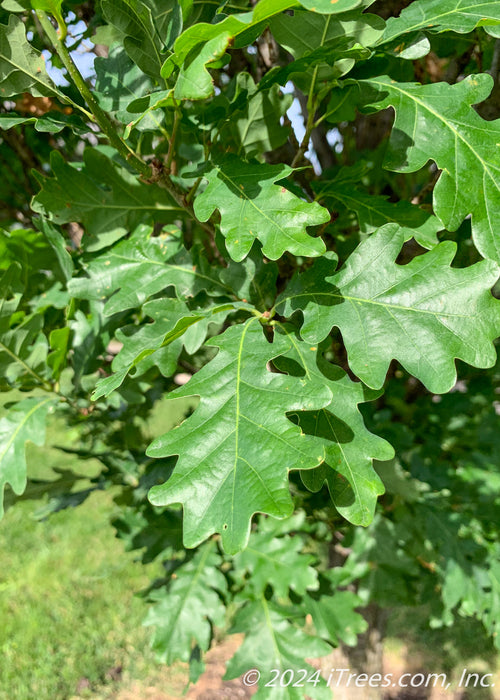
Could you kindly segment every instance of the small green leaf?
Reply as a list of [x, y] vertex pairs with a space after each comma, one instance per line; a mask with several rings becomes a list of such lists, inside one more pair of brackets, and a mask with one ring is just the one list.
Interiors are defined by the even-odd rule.
[[[264, 87], [272, 77], [283, 85], [283, 80], [291, 75], [301, 89], [308, 90], [313, 76], [313, 67], [317, 66], [315, 84], [320, 81], [332, 81], [352, 68], [358, 55], [349, 58], [349, 51], [356, 47], [357, 52], [376, 43], [384, 31], [385, 23], [380, 17], [356, 10], [338, 16], [317, 13], [294, 10], [293, 15], [285, 14], [274, 17], [270, 24], [271, 30], [277, 42], [293, 56], [295, 61], [277, 71], [274, 76], [264, 76]], [[345, 60], [341, 60], [337, 66], [332, 65], [344, 55], [348, 56]], [[329, 0], [323, 2], [334, 8]]]
[[70, 327], [65, 327], [51, 331], [49, 338], [51, 351], [47, 358], [47, 363], [49, 367], [51, 367], [54, 379], [58, 379], [62, 369], [65, 367], [68, 350], [68, 345], [70, 333]]
[[153, 319], [153, 323], [137, 326], [127, 326], [117, 331], [116, 336], [119, 342], [123, 343], [123, 347], [113, 361], [112, 368], [115, 374], [98, 382], [92, 399], [96, 400], [102, 396], [107, 396], [121, 385], [128, 373], [135, 369], [135, 375], [140, 375], [153, 366], [157, 366], [164, 377], [171, 377], [175, 372], [179, 356], [183, 346], [189, 354], [194, 354], [204, 342], [210, 323], [222, 323], [229, 312], [242, 308], [250, 311], [251, 307], [238, 302], [212, 306], [200, 309], [191, 309], [181, 300], [174, 298], [163, 298], [147, 302], [142, 309], [145, 314]]
[[224, 577], [220, 570], [221, 557], [215, 549], [215, 543], [213, 540], [200, 547], [194, 556], [177, 568], [167, 587], [151, 593], [153, 603], [143, 624], [155, 627], [152, 645], [162, 663], [171, 664], [175, 661], [189, 661], [194, 641], [202, 651], [208, 651], [212, 637], [212, 625], [224, 626], [225, 610], [221, 597], [226, 593], [227, 585]]
[[292, 683], [286, 685], [279, 682], [266, 687], [267, 682], [272, 682], [275, 675], [272, 671], [276, 669], [282, 673], [289, 670], [293, 678], [298, 678], [299, 669], [305, 669], [308, 673], [307, 678], [313, 676], [315, 669], [304, 660], [328, 655], [331, 651], [331, 646], [319, 638], [308, 634], [299, 627], [296, 608], [289, 617], [286, 610], [278, 605], [274, 600], [268, 601], [263, 595], [249, 602], [237, 612], [231, 633], [245, 633], [244, 642], [228, 663], [225, 679], [237, 678], [255, 667], [261, 673], [258, 693], [253, 696], [257, 700], [302, 700], [306, 691], [308, 697], [318, 700], [331, 700], [331, 691], [317, 672], [317, 682], [308, 683], [304, 679], [304, 687], [294, 687]]
[[64, 41], [67, 32], [66, 27], [62, 13], [62, 0], [31, 0], [31, 6], [36, 10], [40, 10], [44, 12], [47, 12], [53, 15], [57, 22], [59, 27], [59, 34], [61, 41]]
[[252, 11], [230, 15], [220, 22], [211, 24], [200, 22], [188, 27], [175, 41], [173, 53], [162, 66], [161, 74], [164, 79], [168, 79], [177, 68], [178, 76], [174, 91], [175, 97], [179, 99], [191, 99], [195, 100], [210, 97], [214, 92], [213, 82], [207, 68], [223, 56], [229, 45], [239, 48], [252, 43], [264, 30], [269, 19], [276, 14], [297, 5], [296, 0], [260, 0]]
[[42, 133], [59, 133], [65, 128], [69, 128], [76, 134], [81, 135], [88, 134], [88, 127], [82, 119], [73, 114], [67, 115], [61, 112], [52, 111], [38, 116], [22, 116], [12, 112], [4, 113], [0, 114], [0, 129], [7, 130], [25, 124], [33, 124], [36, 131]]
[[302, 595], [308, 590], [316, 590], [319, 586], [317, 571], [311, 566], [315, 560], [315, 556], [303, 552], [303, 543], [300, 538], [287, 535], [280, 537], [275, 537], [274, 533], [255, 533], [251, 534], [249, 542], [245, 550], [237, 554], [233, 558], [234, 576], [238, 579], [244, 580], [246, 575], [250, 576], [248, 584], [257, 596], [262, 595], [268, 585], [272, 586], [275, 595], [280, 598], [287, 598], [290, 588], [298, 595]]
[[347, 349], [350, 368], [361, 380], [373, 388], [382, 387], [391, 360], [396, 359], [433, 393], [448, 392], [456, 381], [455, 357], [477, 367], [491, 367], [497, 359], [493, 341], [500, 333], [500, 303], [489, 292], [499, 275], [499, 267], [493, 261], [483, 261], [464, 269], [450, 267], [457, 245], [447, 240], [404, 266], [394, 262], [404, 242], [404, 232], [395, 225], [389, 223], [357, 247], [339, 272], [333, 272], [334, 260], [325, 256], [306, 272], [294, 278], [277, 303], [276, 310], [288, 316], [300, 308], [305, 318], [300, 334], [307, 342], [317, 342], [325, 338], [334, 326], [340, 329]]
[[254, 162], [248, 163], [231, 154], [215, 162], [208, 164], [202, 175], [208, 180], [208, 187], [195, 199], [194, 210], [199, 221], [207, 221], [217, 208], [221, 216], [220, 228], [225, 237], [228, 252], [235, 261], [241, 261], [247, 256], [256, 238], [262, 241], [262, 253], [273, 261], [279, 258], [288, 250], [295, 255], [318, 256], [324, 252], [325, 246], [321, 238], [313, 238], [306, 233], [307, 226], [319, 225], [328, 221], [330, 217], [328, 211], [317, 204], [303, 201], [284, 187], [275, 183], [294, 171], [287, 165], [270, 165]]
[[72, 259], [66, 248], [65, 242], [62, 234], [50, 222], [43, 218], [36, 218], [34, 221], [35, 226], [40, 230], [47, 240], [53, 251], [56, 257], [63, 276], [66, 281], [71, 279], [74, 271], [74, 267]]
[[[281, 124], [281, 119], [290, 107], [293, 101], [293, 95], [284, 95], [275, 84], [268, 90], [264, 90], [261, 82], [258, 87], [248, 73], [243, 72], [237, 75], [234, 95], [229, 110], [226, 128], [233, 138], [239, 153], [245, 153], [248, 157], [260, 153], [272, 150], [282, 145], [287, 140], [290, 130]], [[224, 130], [221, 135], [224, 139]]]
[[153, 86], [152, 80], [135, 65], [121, 45], [116, 45], [111, 48], [108, 57], [98, 57], [95, 61], [95, 68], [96, 78], [94, 95], [102, 109], [108, 112], [121, 122], [127, 124], [134, 116], [127, 110], [127, 106], [133, 101], [143, 97], [149, 93]]
[[151, 9], [142, 0], [102, 0], [101, 7], [105, 20], [122, 34], [122, 43], [127, 53], [137, 66], [146, 74], [155, 80], [159, 81], [161, 66], [163, 62], [161, 41], [157, 33], [153, 22]]
[[20, 267], [18, 263], [13, 263], [3, 274], [0, 278], [0, 377], [11, 384], [18, 383], [29, 384], [33, 382], [38, 385], [44, 383], [44, 379], [41, 375], [46, 373], [47, 341], [42, 331], [43, 319], [42, 314], [34, 314], [23, 318], [23, 313], [20, 317], [21, 321], [16, 324], [12, 322], [13, 314], [17, 311], [21, 298], [23, 288], [20, 281]]
[[351, 591], [336, 591], [331, 595], [324, 595], [319, 598], [307, 596], [303, 604], [308, 613], [311, 614], [316, 631], [319, 636], [337, 647], [341, 641], [348, 646], [355, 646], [358, 640], [358, 635], [366, 631], [368, 624], [361, 614], [355, 610], [362, 605], [362, 599]]
[[301, 5], [312, 12], [324, 14], [328, 15], [347, 12], [363, 5], [363, 0], [299, 0]]
[[313, 188], [319, 198], [324, 199], [328, 202], [332, 201], [339, 202], [349, 210], [355, 211], [358, 219], [360, 231], [365, 234], [370, 233], [388, 223], [397, 223], [405, 232], [405, 238], [413, 237], [423, 248], [432, 249], [438, 242], [436, 235], [443, 227], [439, 220], [428, 211], [403, 200], [396, 202], [389, 201], [388, 196], [378, 195], [372, 195], [358, 188], [345, 172], [348, 168], [342, 168], [337, 177], [331, 180], [322, 180], [317, 183], [313, 183]]
[[[204, 33], [200, 33], [200, 37], [197, 45], [186, 44], [184, 49], [176, 43], [176, 53], [168, 60], [179, 66], [179, 73], [174, 91], [174, 98], [184, 100], [188, 99], [193, 100], [209, 98], [214, 93], [213, 80], [206, 68], [223, 56], [230, 43], [232, 37], [229, 32], [224, 32], [208, 39], [212, 31]], [[167, 78], [171, 69], [171, 63], [167, 62], [162, 69], [162, 75]], [[196, 24], [197, 28], [201, 26]], [[213, 25], [205, 25], [209, 27]]]
[[276, 263], [263, 259], [260, 250], [253, 247], [248, 256], [240, 263], [230, 260], [227, 268], [220, 269], [220, 279], [229, 288], [241, 299], [249, 302], [262, 312], [272, 308], [276, 295], [276, 283], [279, 271]]

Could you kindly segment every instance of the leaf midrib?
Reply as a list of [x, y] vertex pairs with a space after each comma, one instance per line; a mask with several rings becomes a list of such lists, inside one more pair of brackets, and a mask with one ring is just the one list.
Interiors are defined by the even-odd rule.
[[235, 456], [233, 464], [232, 475], [233, 480], [231, 502], [231, 532], [234, 532], [235, 501], [236, 481], [237, 468], [239, 457], [239, 435], [240, 405], [241, 364], [242, 362], [244, 340], [250, 326], [254, 320], [254, 318], [246, 324], [241, 335], [238, 351], [236, 370], [236, 385], [235, 396], [236, 400], [235, 409]]
[[303, 297], [308, 297], [313, 300], [317, 297], [322, 297], [343, 299], [349, 301], [375, 305], [384, 307], [393, 308], [400, 310], [431, 315], [437, 317], [442, 316], [462, 318], [469, 318], [468, 314], [461, 314], [446, 312], [441, 312], [405, 306], [387, 302], [378, 302], [373, 300], [340, 294], [334, 294], [330, 292], [305, 292], [300, 294], [296, 294], [281, 300], [276, 306], [280, 306], [291, 300]]

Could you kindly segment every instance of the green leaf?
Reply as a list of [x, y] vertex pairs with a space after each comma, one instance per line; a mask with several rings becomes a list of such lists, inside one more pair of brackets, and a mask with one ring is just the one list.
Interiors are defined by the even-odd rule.
[[173, 95], [178, 99], [191, 99], [195, 100], [210, 97], [214, 92], [213, 82], [207, 68], [223, 56], [229, 45], [239, 48], [252, 43], [266, 27], [266, 22], [274, 15], [296, 5], [296, 0], [261, 0], [252, 11], [228, 16], [222, 21], [211, 24], [199, 22], [187, 28], [175, 41], [173, 54], [163, 64], [161, 74], [164, 79], [168, 79], [174, 70], [179, 70]]
[[[302, 86], [311, 85], [310, 81], [315, 67], [323, 82], [341, 77], [352, 69], [356, 60], [362, 60], [370, 58], [372, 52], [358, 44], [349, 47], [352, 42], [345, 38], [335, 47], [319, 47], [306, 55], [281, 67], [276, 67], [267, 72], [260, 82], [260, 87], [265, 88], [276, 83], [285, 86], [288, 81], [292, 80]], [[318, 94], [323, 95], [325, 87]], [[308, 93], [308, 88], [303, 89]], [[326, 65], [330, 67], [327, 70]]]
[[416, 60], [429, 54], [431, 50], [431, 45], [427, 36], [421, 32], [411, 34], [403, 39], [395, 40], [384, 47], [385, 54], [406, 60]]
[[111, 114], [122, 123], [129, 123], [134, 115], [127, 111], [127, 107], [131, 102], [148, 94], [153, 87], [153, 83], [129, 57], [122, 45], [115, 45], [111, 49], [107, 58], [99, 57], [95, 60], [95, 68], [96, 78], [94, 95], [102, 109]]
[[34, 221], [35, 226], [39, 229], [47, 240], [53, 251], [56, 257], [63, 276], [66, 281], [71, 279], [74, 271], [74, 267], [72, 259], [66, 248], [65, 242], [61, 232], [56, 229], [50, 222], [43, 218], [36, 218]]
[[44, 380], [40, 373], [45, 374], [46, 370], [47, 341], [42, 332], [43, 318], [42, 314], [36, 314], [23, 318], [23, 314], [16, 320], [17, 324], [13, 322], [14, 315], [18, 308], [22, 294], [22, 286], [20, 282], [20, 266], [15, 262], [4, 273], [0, 278], [0, 376], [10, 384], [17, 382], [43, 384]]
[[423, 248], [432, 249], [438, 242], [436, 235], [443, 227], [439, 220], [428, 211], [406, 201], [390, 202], [388, 196], [380, 195], [372, 195], [356, 186], [344, 172], [347, 168], [342, 168], [337, 177], [331, 180], [322, 180], [317, 183], [313, 183], [313, 188], [319, 198], [324, 199], [328, 202], [339, 202], [347, 209], [356, 213], [361, 233], [368, 234], [388, 223], [397, 223], [405, 232], [405, 238], [413, 237]]
[[459, 33], [469, 33], [479, 26], [500, 25], [500, 2], [495, 0], [418, 0], [403, 10], [398, 17], [391, 17], [387, 22], [387, 27], [380, 43], [389, 41], [403, 34], [420, 30], [435, 32], [453, 31]]
[[227, 130], [231, 135], [237, 145], [239, 153], [244, 153], [248, 156], [272, 150], [282, 145], [288, 139], [289, 129], [281, 125], [281, 119], [290, 107], [293, 101], [293, 95], [284, 95], [276, 84], [268, 90], [263, 90], [261, 82], [258, 89], [251, 76], [244, 72], [236, 75], [236, 85], [231, 107], [228, 117]]
[[139, 128], [142, 130], [161, 129], [165, 135], [165, 128], [160, 125], [164, 118], [166, 109], [175, 108], [176, 103], [173, 97], [173, 89], [156, 91], [144, 97], [131, 101], [127, 108], [127, 114], [121, 115], [129, 120], [124, 131], [124, 138], [129, 138], [131, 132], [133, 128]]
[[186, 3], [182, 0], [145, 0], [145, 3], [150, 7], [155, 28], [158, 37], [162, 43], [164, 49], [170, 50], [176, 39], [182, 31], [184, 19], [187, 19], [186, 7]]
[[[294, 79], [297, 83], [297, 73], [301, 74], [300, 88], [309, 89], [313, 74], [312, 67], [321, 63], [316, 72], [315, 85], [325, 80], [331, 81], [351, 69], [355, 62], [355, 58], [349, 58], [340, 62], [335, 70], [331, 64], [355, 46], [359, 48], [373, 46], [381, 36], [385, 27], [384, 21], [376, 15], [364, 14], [358, 10], [338, 16], [321, 14], [317, 13], [294, 11], [293, 15], [285, 14], [274, 17], [269, 25], [277, 42], [291, 54], [297, 62], [276, 71], [274, 76], [264, 76], [264, 86], [272, 78], [283, 84], [283, 79], [295, 73]], [[324, 3], [334, 7], [329, 0]]]
[[305, 318], [300, 334], [309, 343], [324, 339], [335, 325], [340, 329], [347, 350], [350, 368], [362, 381], [374, 388], [381, 388], [391, 360], [396, 359], [433, 393], [445, 393], [456, 383], [455, 357], [477, 367], [490, 367], [495, 363], [496, 355], [493, 340], [500, 334], [500, 307], [489, 291], [499, 276], [499, 267], [491, 261], [483, 261], [464, 269], [450, 268], [457, 246], [448, 240], [403, 266], [394, 263], [403, 245], [404, 233], [397, 226], [389, 224], [358, 246], [338, 273], [333, 270], [334, 260], [325, 256], [306, 272], [294, 278], [277, 303], [277, 311], [288, 316], [300, 308]]
[[[483, 101], [489, 95], [493, 80], [487, 73], [468, 77], [455, 85], [440, 83], [421, 85], [413, 83], [396, 83], [386, 76], [360, 83], [361, 92], [370, 88], [378, 89], [381, 100], [373, 105], [377, 110], [389, 106], [395, 108], [396, 116], [384, 165], [389, 169], [401, 172], [415, 172], [432, 159], [442, 171], [434, 190], [434, 211], [447, 230], [455, 231], [468, 214], [472, 214], [472, 228], [474, 242], [481, 255], [500, 262], [500, 242], [494, 213], [500, 206], [500, 157], [497, 145], [500, 141], [500, 122], [483, 120], [470, 105]], [[471, 180], [478, 186], [470, 187]]]
[[[47, 283], [54, 277], [61, 280], [66, 278], [61, 264], [55, 264], [55, 249], [44, 233], [31, 229], [21, 229], [17, 228], [10, 231], [4, 231], [0, 229], [0, 268], [8, 268], [13, 262], [21, 265], [23, 272], [24, 295], [31, 297], [42, 289], [46, 292]], [[40, 229], [40, 222], [37, 218], [32, 222]]]
[[152, 17], [151, 9], [141, 0], [102, 0], [101, 7], [105, 20], [123, 35], [122, 43], [126, 52], [138, 67], [146, 74], [158, 82], [160, 76], [161, 66], [163, 62], [161, 42], [156, 32]]
[[385, 23], [381, 18], [376, 15], [362, 13], [358, 10], [338, 17], [328, 16], [299, 11], [295, 11], [293, 15], [285, 14], [274, 17], [270, 24], [273, 34], [278, 42], [291, 53], [296, 60], [320, 48], [330, 48], [335, 49], [339, 44], [343, 45], [347, 36], [351, 45], [355, 43], [368, 47], [376, 43], [384, 31]]
[[196, 25], [198, 41], [196, 45], [192, 46], [194, 36], [192, 32], [187, 43], [181, 44], [181, 36], [175, 43], [175, 54], [169, 59], [162, 70], [162, 77], [168, 77], [174, 64], [180, 68], [174, 91], [174, 98], [182, 100], [196, 100], [210, 97], [214, 93], [213, 80], [207, 69], [212, 64], [223, 56], [230, 43], [232, 36], [228, 31], [209, 38], [213, 32], [212, 25]]
[[62, 0], [30, 0], [33, 9], [47, 12], [53, 15], [59, 25], [61, 37], [64, 39], [66, 35], [66, 28], [62, 13]]
[[68, 127], [76, 134], [81, 135], [88, 134], [88, 127], [81, 118], [73, 114], [67, 115], [61, 112], [55, 111], [38, 116], [22, 116], [12, 112], [4, 113], [0, 114], [0, 129], [7, 130], [25, 124], [33, 124], [36, 131], [42, 133], [60, 133], [64, 128]]
[[309, 11], [328, 15], [347, 12], [363, 5], [363, 0], [334, 0], [332, 3], [332, 0], [299, 0], [301, 5]]
[[11, 13], [8, 25], [0, 24], [0, 95], [3, 99], [20, 94], [26, 91], [35, 96], [57, 95], [65, 101], [68, 100], [53, 85], [45, 69], [45, 62], [41, 54], [27, 42], [25, 26], [21, 18]]
[[53, 377], [58, 379], [66, 363], [66, 362], [70, 332], [69, 326], [51, 331], [49, 338], [52, 351], [47, 358], [47, 364], [52, 369]]
[[92, 259], [85, 267], [88, 277], [74, 278], [68, 283], [68, 289], [73, 297], [85, 299], [108, 299], [103, 312], [108, 316], [130, 308], [139, 307], [150, 297], [170, 286], [175, 287], [177, 296], [183, 299], [195, 296], [201, 291], [223, 295], [233, 296], [231, 287], [219, 280], [207, 261], [202, 259], [196, 260], [181, 246], [177, 230], [171, 230], [159, 236], [152, 236], [152, 228], [140, 225], [129, 239], [122, 241], [109, 250]]
[[58, 150], [51, 153], [51, 164], [54, 178], [37, 177], [42, 188], [32, 201], [32, 208], [59, 225], [75, 221], [81, 223], [85, 229], [85, 248], [89, 251], [98, 250], [112, 243], [123, 236], [140, 223], [151, 221], [170, 221], [183, 210], [170, 199], [166, 191], [155, 185], [144, 184], [97, 149], [87, 148], [84, 153], [84, 163], [80, 170], [66, 162]]
[[248, 574], [247, 584], [257, 596], [262, 595], [268, 585], [272, 585], [275, 596], [285, 599], [289, 594], [289, 589], [293, 590], [297, 595], [302, 595], [308, 590], [316, 590], [319, 586], [317, 572], [311, 565], [315, 560], [314, 556], [303, 552], [303, 543], [300, 538], [287, 535], [280, 537], [275, 537], [274, 533], [252, 533], [247, 548], [233, 557], [234, 576], [238, 579], [244, 580]]
[[220, 269], [220, 280], [241, 299], [249, 302], [262, 312], [272, 308], [276, 295], [276, 283], [279, 271], [276, 263], [263, 259], [261, 252], [253, 247], [248, 256], [240, 263], [230, 260], [227, 268]]
[[147, 626], [156, 626], [152, 644], [153, 649], [157, 652], [159, 660], [170, 665], [175, 661], [189, 661], [194, 641], [203, 652], [208, 650], [212, 637], [211, 625], [223, 626], [225, 619], [225, 608], [221, 599], [227, 588], [226, 580], [220, 570], [221, 557], [215, 549], [215, 543], [213, 540], [200, 547], [193, 557], [176, 569], [167, 587], [154, 592], [151, 596], [154, 604], [150, 609], [144, 623]]
[[[154, 321], [138, 326], [134, 325], [126, 326], [118, 330], [116, 334], [117, 340], [124, 345], [113, 361], [112, 366], [113, 371], [118, 371], [126, 367], [136, 366], [136, 374], [139, 375], [155, 364], [163, 375], [168, 378], [174, 374], [185, 336], [189, 331], [190, 326], [183, 326], [178, 337], [174, 337], [168, 344], [163, 345], [165, 337], [177, 327], [179, 322], [193, 315], [193, 324], [198, 319], [184, 302], [176, 298], [155, 299], [146, 303], [142, 308], [142, 313]], [[139, 355], [143, 358], [138, 360]]]
[[308, 379], [327, 386], [333, 395], [331, 403], [319, 411], [301, 413], [298, 417], [298, 423], [304, 433], [315, 436], [323, 442], [325, 450], [325, 463], [313, 470], [303, 472], [301, 476], [306, 487], [312, 491], [319, 491], [326, 481], [334, 504], [341, 515], [354, 524], [366, 526], [372, 521], [378, 496], [384, 493], [383, 483], [373, 468], [373, 460], [388, 460], [394, 456], [394, 450], [390, 444], [367, 430], [357, 404], [377, 398], [377, 394], [357, 382], [353, 382], [341, 368], [327, 361], [315, 346], [297, 340], [285, 357], [274, 360], [279, 369], [297, 375], [286, 361], [292, 359]]
[[179, 356], [183, 346], [189, 354], [194, 354], [204, 342], [210, 323], [222, 323], [229, 312], [238, 308], [251, 309], [244, 304], [232, 303], [213, 306], [207, 308], [191, 309], [181, 300], [173, 298], [164, 298], [147, 302], [142, 309], [145, 314], [153, 318], [153, 323], [140, 326], [127, 326], [117, 331], [116, 336], [119, 342], [123, 343], [123, 347], [113, 361], [112, 368], [115, 374], [98, 382], [92, 399], [96, 400], [102, 396], [107, 396], [122, 384], [127, 374], [134, 369], [137, 376], [145, 372], [152, 366], [157, 366], [164, 377], [171, 377], [176, 370]]
[[208, 181], [208, 187], [195, 199], [194, 210], [199, 221], [207, 221], [217, 208], [221, 216], [220, 230], [225, 237], [229, 254], [236, 261], [241, 261], [246, 257], [257, 237], [261, 241], [263, 254], [272, 260], [280, 258], [287, 250], [295, 255], [318, 256], [324, 252], [325, 246], [321, 238], [313, 238], [306, 233], [306, 227], [326, 223], [330, 217], [328, 211], [317, 204], [303, 201], [283, 186], [274, 184], [292, 173], [293, 169], [285, 165], [268, 165], [255, 162], [247, 163], [233, 155], [229, 154], [219, 160], [206, 165], [203, 175]]
[[278, 680], [275, 685], [264, 687], [275, 677], [271, 670], [278, 669], [282, 672], [291, 669], [294, 678], [299, 679], [299, 670], [304, 669], [308, 672], [307, 678], [313, 676], [315, 669], [307, 663], [305, 659], [322, 657], [331, 652], [331, 647], [323, 640], [305, 633], [296, 623], [297, 612], [294, 608], [290, 615], [272, 600], [268, 601], [263, 595], [256, 600], [249, 602], [237, 612], [231, 633], [245, 633], [244, 642], [228, 663], [225, 679], [237, 678], [252, 669], [258, 669], [261, 675], [258, 692], [253, 696], [257, 700], [264, 698], [268, 700], [303, 700], [305, 691], [308, 697], [320, 700], [331, 700], [331, 690], [326, 687], [326, 682], [317, 675], [318, 683], [304, 681], [304, 687], [294, 687], [293, 682], [287, 686], [281, 685]]
[[45, 440], [45, 419], [50, 405], [55, 402], [50, 398], [37, 398], [31, 397], [23, 400], [13, 406], [4, 417], [0, 419], [0, 519], [3, 515], [3, 495], [5, 486], [8, 482], [16, 495], [21, 495], [26, 487], [27, 480], [26, 471], [25, 445], [28, 440], [38, 445], [42, 445]]
[[368, 625], [365, 619], [355, 609], [363, 604], [359, 596], [350, 591], [335, 591], [334, 593], [316, 598], [308, 595], [303, 603], [304, 607], [312, 617], [315, 629], [318, 635], [335, 646], [341, 642], [354, 647], [358, 640], [358, 635], [366, 631]]
[[252, 319], [246, 323], [230, 327], [223, 335], [210, 339], [206, 345], [220, 348], [216, 357], [206, 365], [183, 387], [172, 393], [168, 397], [200, 395], [200, 403], [193, 415], [178, 428], [156, 439], [146, 452], [156, 458], [179, 453], [179, 459], [172, 475], [166, 484], [154, 487], [148, 496], [155, 506], [181, 502], [184, 507], [184, 542], [187, 547], [195, 546], [215, 532], [221, 533], [224, 549], [230, 554], [245, 548], [249, 536], [251, 518], [255, 512], [264, 512], [281, 519], [290, 515], [293, 509], [287, 481], [288, 470], [297, 469], [310, 469], [322, 462], [324, 455], [316, 439], [305, 435], [286, 418], [286, 413], [293, 410], [308, 410], [321, 407], [329, 402], [331, 395], [327, 387], [314, 385], [305, 380], [269, 372], [266, 368], [268, 361], [287, 350], [291, 343], [287, 337], [278, 337], [273, 344], [268, 343], [257, 319]]

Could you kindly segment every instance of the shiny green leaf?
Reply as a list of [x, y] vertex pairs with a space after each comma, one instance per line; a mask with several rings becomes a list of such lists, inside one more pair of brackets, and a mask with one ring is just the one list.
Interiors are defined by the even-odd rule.
[[199, 395], [200, 403], [193, 415], [178, 428], [156, 439], [146, 451], [152, 457], [163, 457], [179, 453], [179, 459], [172, 475], [166, 483], [151, 490], [148, 498], [155, 505], [184, 504], [184, 542], [187, 547], [195, 546], [215, 532], [220, 532], [224, 549], [230, 554], [245, 548], [249, 536], [251, 519], [256, 512], [264, 512], [281, 519], [290, 515], [293, 509], [287, 477], [291, 469], [310, 469], [322, 462], [324, 457], [323, 449], [315, 438], [303, 435], [298, 427], [287, 419], [286, 413], [293, 410], [311, 410], [327, 404], [331, 396], [329, 389], [298, 378], [275, 374], [265, 368], [270, 359], [288, 350], [291, 340], [281, 336], [271, 344], [265, 338], [259, 322], [253, 319], [245, 323], [230, 327], [223, 335], [210, 339], [206, 345], [219, 347], [219, 353], [183, 387], [170, 394], [171, 398]]
[[[455, 85], [444, 83], [421, 85], [413, 83], [396, 83], [386, 76], [361, 83], [361, 95], [366, 87], [378, 90], [380, 102], [373, 103], [377, 110], [392, 105], [396, 115], [384, 167], [400, 172], [415, 172], [432, 159], [442, 171], [433, 193], [435, 213], [449, 231], [455, 231], [468, 214], [472, 214], [472, 227], [474, 242], [481, 255], [500, 262], [500, 237], [497, 230], [495, 213], [500, 206], [500, 158], [498, 146], [500, 139], [500, 123], [496, 121], [484, 121], [471, 106], [487, 98], [493, 85], [490, 75], [481, 74], [468, 77]], [[477, 186], [470, 186], [472, 180]]]
[[388, 224], [357, 247], [339, 272], [334, 272], [335, 261], [325, 256], [306, 272], [294, 278], [277, 303], [277, 311], [288, 316], [300, 308], [305, 319], [300, 333], [307, 342], [317, 342], [325, 338], [334, 326], [340, 329], [347, 351], [350, 368], [364, 382], [375, 389], [382, 386], [391, 360], [396, 359], [431, 391], [438, 394], [449, 391], [456, 381], [455, 357], [477, 367], [491, 367], [497, 359], [493, 341], [500, 333], [500, 302], [492, 297], [490, 290], [498, 278], [500, 270], [495, 262], [483, 261], [464, 269], [451, 268], [457, 245], [447, 240], [404, 266], [394, 262], [404, 242], [404, 233], [396, 225]]
[[403, 34], [418, 31], [440, 32], [451, 31], [459, 33], [469, 33], [479, 26], [495, 26], [500, 25], [500, 1], [494, 0], [417, 0], [404, 9], [398, 17], [391, 17], [387, 22], [387, 27], [380, 43], [389, 41]]
[[318, 256], [324, 252], [325, 246], [321, 238], [313, 238], [306, 233], [307, 226], [319, 225], [328, 221], [330, 217], [328, 211], [317, 204], [303, 201], [284, 187], [274, 183], [287, 177], [293, 170], [284, 164], [275, 166], [254, 162], [248, 163], [232, 155], [228, 155], [218, 161], [206, 165], [202, 175], [208, 180], [208, 187], [195, 199], [194, 210], [199, 221], [207, 221], [217, 208], [221, 216], [220, 228], [225, 238], [229, 254], [236, 261], [241, 261], [246, 257], [257, 237], [261, 241], [263, 254], [272, 260], [278, 259], [287, 250], [295, 255]]

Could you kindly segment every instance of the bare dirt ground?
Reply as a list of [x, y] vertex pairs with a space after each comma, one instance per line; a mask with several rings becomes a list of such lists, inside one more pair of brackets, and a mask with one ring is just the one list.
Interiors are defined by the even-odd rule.
[[214, 646], [208, 653], [206, 660], [206, 669], [196, 684], [189, 689], [187, 693], [183, 695], [186, 685], [186, 674], [179, 670], [164, 669], [165, 680], [164, 685], [156, 679], [154, 687], [146, 686], [142, 683], [132, 683], [129, 689], [120, 691], [113, 699], [120, 700], [244, 700], [251, 697], [256, 692], [256, 688], [246, 688], [241, 679], [222, 681], [226, 668], [226, 663], [232, 656], [241, 643], [241, 637], [234, 635]]

